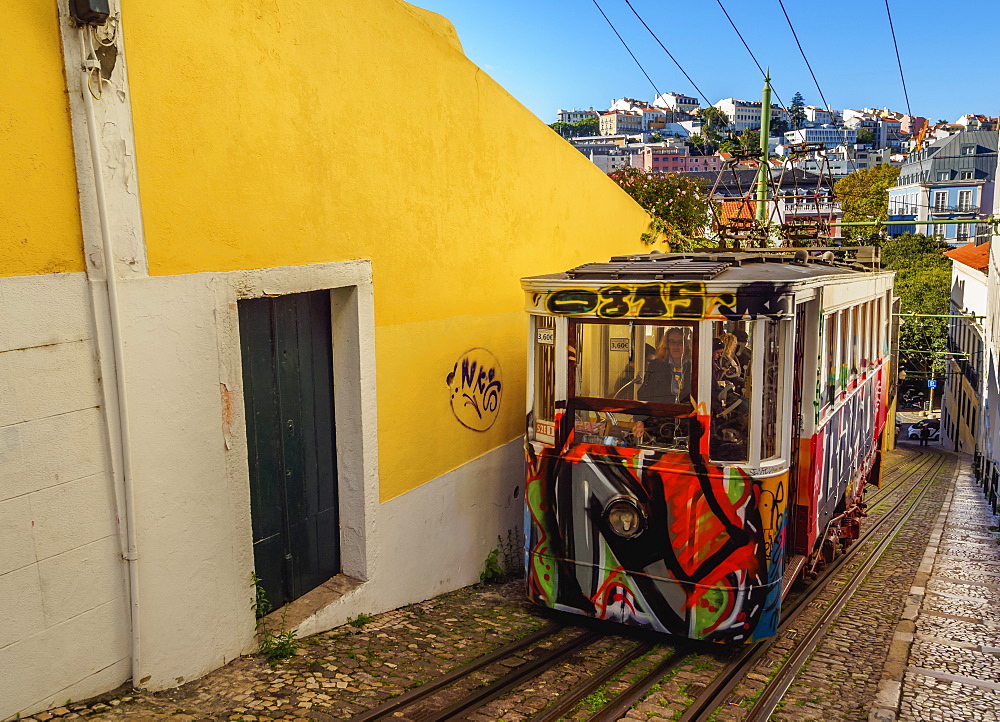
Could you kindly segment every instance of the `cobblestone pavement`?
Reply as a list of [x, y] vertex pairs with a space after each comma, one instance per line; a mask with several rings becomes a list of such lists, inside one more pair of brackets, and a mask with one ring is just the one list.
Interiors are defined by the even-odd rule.
[[[903, 693], [871, 714], [874, 719], [892, 719], [901, 698], [901, 719], [1000, 719], [1000, 615], [994, 602], [1000, 594], [1000, 535], [988, 528], [996, 523], [974, 482], [963, 474], [951, 503], [948, 527], [938, 512], [951, 489], [949, 472], [936, 485], [916, 520], [895, 541], [797, 678], [773, 720], [828, 719], [864, 720], [878, 695], [883, 704], [891, 691], [894, 658]], [[549, 620], [523, 598], [523, 583], [515, 581], [505, 585], [467, 588], [381, 615], [357, 629], [349, 625], [306, 639], [297, 656], [271, 666], [256, 657], [241, 658], [195, 682], [157, 694], [127, 691], [36, 715], [38, 720], [83, 718], [112, 722], [123, 720], [330, 720], [345, 719], [544, 626]], [[610, 637], [596, 646], [592, 657], [577, 657], [570, 665], [541, 674], [510, 695], [468, 717], [479, 722], [521, 722], [598, 665], [604, 656], [631, 643], [620, 637]], [[674, 720], [726, 664], [727, 653], [710, 646], [691, 656], [625, 716], [630, 720]], [[773, 667], [794, 643], [779, 640], [767, 657], [714, 717], [719, 720], [741, 720]], [[667, 643], [637, 662], [565, 719], [584, 719], [671, 652]], [[917, 450], [904, 444], [891, 463], [906, 462]], [[938, 555], [933, 578], [919, 569], [930, 571], [927, 549]], [[914, 643], [907, 662], [907, 614]], [[919, 619], [914, 611], [923, 602]]]
[[991, 510], [966, 461], [962, 466], [957, 481], [934, 529], [918, 576], [910, 592], [909, 606], [895, 633], [895, 644], [901, 648], [903, 664], [888, 663], [879, 702], [881, 706], [872, 711], [873, 720], [1000, 720], [1000, 533], [1000, 520]]

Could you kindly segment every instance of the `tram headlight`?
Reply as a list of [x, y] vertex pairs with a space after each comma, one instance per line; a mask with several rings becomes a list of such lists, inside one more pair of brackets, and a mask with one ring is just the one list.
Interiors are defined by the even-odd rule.
[[641, 510], [633, 499], [626, 497], [619, 497], [608, 504], [604, 512], [604, 516], [608, 525], [615, 534], [624, 538], [634, 538], [644, 531], [646, 523]]

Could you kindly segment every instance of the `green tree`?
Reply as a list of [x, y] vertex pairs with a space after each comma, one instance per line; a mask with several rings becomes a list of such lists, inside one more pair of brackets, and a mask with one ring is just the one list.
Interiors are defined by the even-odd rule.
[[787, 131], [791, 129], [788, 122], [781, 118], [773, 118], [770, 123], [770, 136], [775, 137], [782, 137]]
[[694, 155], [711, 155], [720, 149], [720, 142], [718, 133], [710, 129], [703, 133], [690, 135], [687, 139], [687, 143], [691, 148]]
[[650, 142], [659, 142], [663, 141], [663, 137], [659, 131], [656, 131], [651, 134], [650, 138]]
[[600, 122], [598, 118], [594, 117], [589, 117], [571, 123], [563, 122], [557, 122], [553, 123], [548, 126], [565, 138], [598, 135], [600, 131]]
[[[884, 164], [868, 167], [853, 172], [837, 181], [834, 186], [834, 195], [844, 211], [843, 221], [886, 221], [888, 214], [888, 188], [894, 185], [900, 173], [900, 168]], [[884, 236], [884, 226], [845, 227], [845, 237], [854, 240], [867, 240]]]
[[871, 129], [865, 128], [860, 128], [857, 132], [857, 143], [865, 145], [874, 145], [876, 141], [875, 134]]
[[651, 244], [659, 240], [667, 244], [672, 251], [683, 251], [712, 244], [702, 237], [709, 221], [710, 199], [702, 184], [695, 179], [680, 173], [659, 173], [645, 172], [632, 166], [608, 174], [621, 187], [650, 215], [649, 230], [642, 234], [642, 241]]
[[[951, 261], [942, 254], [949, 247], [937, 238], [919, 234], [906, 233], [883, 241], [881, 255], [883, 268], [896, 271], [894, 290], [900, 298], [900, 314], [949, 314], [951, 292]], [[900, 324], [899, 341], [901, 368], [928, 378], [942, 375], [946, 369], [947, 318], [908, 318], [904, 316]]]
[[805, 105], [803, 96], [800, 92], [796, 92], [792, 99], [791, 105], [787, 109], [789, 120], [794, 128], [802, 127], [806, 120]]
[[709, 106], [695, 110], [695, 115], [703, 121], [703, 133], [706, 129], [715, 130], [722, 130], [727, 129], [730, 123], [730, 119], [726, 113], [720, 109], [713, 106]]

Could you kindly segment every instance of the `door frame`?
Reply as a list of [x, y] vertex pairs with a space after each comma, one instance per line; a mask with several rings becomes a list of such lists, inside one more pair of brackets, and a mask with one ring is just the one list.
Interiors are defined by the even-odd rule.
[[238, 528], [240, 566], [253, 569], [252, 531], [249, 516], [249, 471], [243, 390], [242, 363], [237, 304], [238, 300], [325, 290], [331, 293], [331, 324], [333, 341], [334, 403], [340, 524], [341, 574], [363, 583], [371, 577], [369, 543], [374, 537], [373, 525], [378, 499], [374, 307], [371, 261], [361, 260], [212, 274], [216, 282], [216, 309], [220, 322], [219, 346], [220, 388], [224, 401], [223, 429], [226, 447], [226, 466], [230, 488], [241, 497], [236, 508], [247, 511]]

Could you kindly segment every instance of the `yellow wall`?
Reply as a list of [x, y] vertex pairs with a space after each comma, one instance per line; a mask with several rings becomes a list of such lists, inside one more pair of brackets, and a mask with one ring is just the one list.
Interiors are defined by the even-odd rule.
[[[525, 318], [519, 278], [643, 249], [638, 240], [647, 216], [605, 176], [462, 55], [452, 25], [442, 18], [395, 0], [339, 0], [335, 3], [277, 1], [253, 4], [179, 0], [168, 7], [158, 3], [128, 3], [123, 17], [150, 274], [167, 275], [372, 258], [375, 287], [382, 499], [395, 497], [520, 435], [524, 425]], [[483, 434], [463, 427], [451, 412], [446, 377], [461, 354], [474, 346], [488, 348], [500, 361], [504, 385], [500, 418]], [[386, 124], [358, 122], [357, 117], [394, 119]]]
[[10, 3], [5, 9], [6, 32], [2, 44], [3, 70], [0, 74], [0, 94], [4, 107], [0, 114], [0, 176], [3, 180], [3, 198], [0, 204], [0, 276], [11, 276], [83, 271], [85, 267], [68, 104], [55, 0]]

